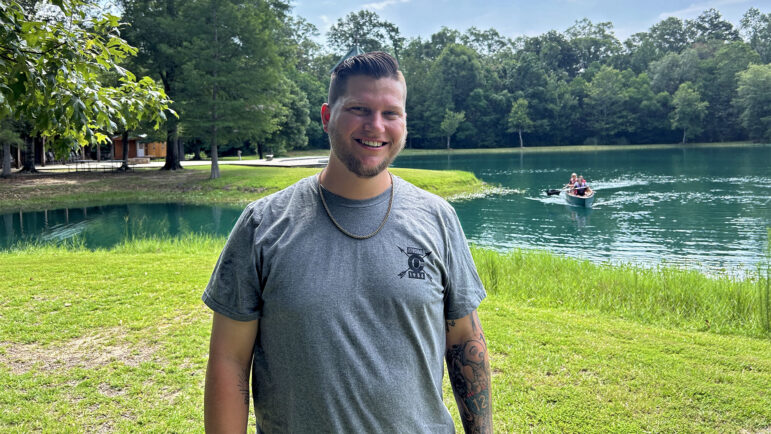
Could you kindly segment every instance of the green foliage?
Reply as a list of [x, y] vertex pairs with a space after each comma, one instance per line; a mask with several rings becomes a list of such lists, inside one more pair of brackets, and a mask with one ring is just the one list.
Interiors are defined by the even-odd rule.
[[749, 9], [741, 19], [741, 29], [745, 34], [749, 44], [759, 55], [761, 63], [771, 63], [771, 13], [762, 13], [755, 7]]
[[377, 13], [366, 9], [362, 9], [357, 12], [351, 12], [345, 17], [339, 19], [328, 31], [327, 38], [331, 49], [340, 55], [347, 53], [350, 48], [357, 46], [365, 52], [376, 51], [388, 51], [398, 59], [404, 43], [404, 38], [400, 36], [399, 28], [394, 24], [380, 18]]
[[511, 132], [524, 131], [529, 131], [533, 124], [532, 120], [528, 117], [528, 101], [523, 98], [519, 98], [513, 103], [507, 119], [508, 127], [507, 131]]
[[624, 90], [627, 86], [621, 72], [609, 66], [602, 66], [598, 73], [594, 76], [588, 87], [588, 93], [585, 105], [589, 116], [588, 123], [595, 134], [604, 139], [623, 131], [628, 113], [622, 110], [628, 96]]
[[737, 94], [734, 103], [740, 113], [739, 117], [742, 124], [753, 140], [760, 140], [771, 141], [771, 65], [750, 65], [748, 69], [739, 73]]
[[685, 143], [687, 139], [695, 136], [702, 130], [702, 121], [706, 113], [708, 103], [702, 100], [698, 91], [691, 82], [686, 82], [680, 85], [672, 100], [673, 110], [670, 117], [673, 129], [679, 129], [683, 130], [683, 137], [682, 142]]
[[[114, 131], [117, 124], [125, 124], [134, 116], [162, 120], [169, 101], [162, 90], [157, 88], [151, 80], [136, 80], [135, 76], [120, 65], [121, 61], [136, 53], [136, 49], [127, 44], [120, 36], [118, 17], [110, 14], [91, 16], [87, 11], [95, 5], [89, 0], [53, 1], [54, 9], [23, 8], [21, 2], [11, 1], [0, 8], [0, 35], [4, 41], [1, 52], [3, 60], [0, 64], [0, 117], [8, 116], [29, 121], [32, 126], [32, 133], [54, 138], [52, 142], [59, 154], [65, 153], [73, 146], [105, 141], [108, 137], [100, 131]], [[118, 87], [107, 86], [102, 83], [102, 75], [113, 71], [121, 77]], [[39, 16], [46, 10], [54, 14], [44, 20]]]
[[182, 109], [188, 123], [186, 129], [191, 135], [208, 138], [212, 158], [211, 177], [216, 179], [219, 175], [217, 146], [220, 141], [246, 140], [263, 141], [277, 130], [280, 122], [288, 116], [290, 86], [283, 85], [286, 58], [282, 56], [284, 47], [290, 43], [285, 38], [282, 21], [285, 11], [282, 3], [257, 0], [235, 0], [227, 1], [201, 0], [187, 3], [182, 12], [189, 26], [185, 46], [185, 61], [181, 77]]
[[448, 148], [449, 146], [449, 139], [457, 130], [460, 125], [465, 119], [465, 112], [462, 111], [457, 113], [450, 110], [446, 110], [445, 115], [440, 125], [440, 129], [443, 134], [448, 137]]

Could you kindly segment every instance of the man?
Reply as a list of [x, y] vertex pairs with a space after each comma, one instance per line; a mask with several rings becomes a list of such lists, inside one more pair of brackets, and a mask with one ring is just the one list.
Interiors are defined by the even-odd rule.
[[446, 357], [450, 377], [466, 432], [491, 432], [490, 370], [486, 342], [475, 310], [485, 295], [454, 210], [444, 201], [390, 174], [386, 169], [404, 146], [406, 135], [406, 84], [395, 60], [383, 52], [358, 55], [341, 63], [332, 74], [328, 102], [320, 108], [323, 125], [330, 138], [331, 151], [328, 166], [317, 176], [309, 177], [279, 192], [250, 204], [236, 223], [202, 298], [214, 313], [205, 391], [205, 420], [207, 432], [245, 432], [248, 414], [250, 365], [258, 432], [454, 432], [453, 421], [442, 401], [442, 358]]

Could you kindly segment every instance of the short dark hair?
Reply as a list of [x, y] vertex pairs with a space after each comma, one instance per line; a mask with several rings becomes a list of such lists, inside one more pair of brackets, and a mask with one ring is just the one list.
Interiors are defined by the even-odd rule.
[[399, 67], [397, 60], [387, 53], [379, 51], [375, 51], [354, 56], [344, 60], [333, 70], [331, 77], [328, 96], [328, 105], [333, 105], [339, 97], [345, 93], [347, 81], [351, 76], [362, 75], [377, 79], [384, 78], [391, 78], [404, 82], [404, 79]]

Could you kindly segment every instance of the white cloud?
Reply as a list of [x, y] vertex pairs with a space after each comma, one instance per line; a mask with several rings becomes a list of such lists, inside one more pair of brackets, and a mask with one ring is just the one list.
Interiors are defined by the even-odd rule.
[[383, 0], [385, 1], [364, 4], [361, 8], [364, 9], [368, 9], [381, 10], [389, 6], [396, 4], [403, 3], [407, 3], [411, 0]]
[[680, 17], [687, 17], [694, 16], [702, 12], [711, 8], [719, 9], [722, 6], [736, 4], [748, 3], [748, 0], [714, 0], [696, 4], [692, 4], [686, 8], [669, 12], [663, 12], [659, 15], [659, 19], [664, 19], [671, 16]]

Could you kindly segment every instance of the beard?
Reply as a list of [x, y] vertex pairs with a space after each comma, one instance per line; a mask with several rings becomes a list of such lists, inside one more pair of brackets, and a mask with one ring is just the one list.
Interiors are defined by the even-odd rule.
[[337, 146], [334, 142], [340, 143], [343, 139], [336, 136], [334, 133], [329, 135], [330, 145], [331, 151], [344, 165], [349, 171], [362, 178], [371, 178], [376, 176], [388, 168], [405, 146], [407, 133], [405, 133], [401, 138], [398, 143], [394, 143], [389, 146], [395, 146], [390, 150], [388, 155], [376, 166], [366, 166], [351, 152], [344, 146]]

